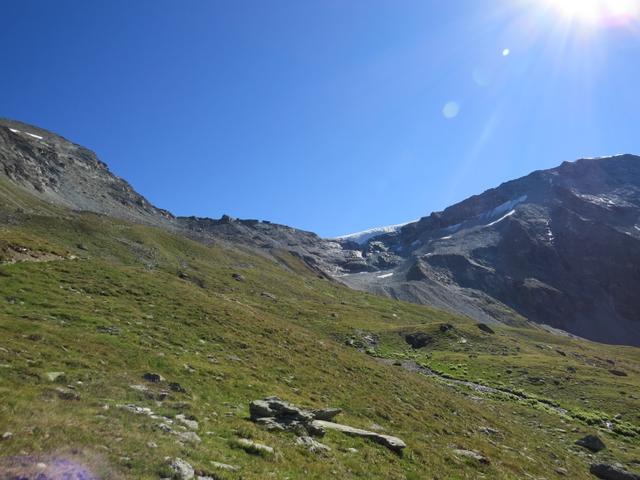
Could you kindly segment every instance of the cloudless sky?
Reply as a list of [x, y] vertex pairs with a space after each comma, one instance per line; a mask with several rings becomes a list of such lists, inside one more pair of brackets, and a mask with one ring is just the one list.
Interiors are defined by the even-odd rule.
[[331, 236], [416, 219], [510, 179], [578, 157], [640, 152], [640, 36], [637, 17], [586, 19], [583, 11], [568, 13], [549, 5], [553, 0], [115, 0], [103, 2], [80, 0], [0, 0], [0, 115], [47, 128], [89, 148], [156, 205], [177, 214], [217, 217], [224, 213], [239, 217], [267, 219]]

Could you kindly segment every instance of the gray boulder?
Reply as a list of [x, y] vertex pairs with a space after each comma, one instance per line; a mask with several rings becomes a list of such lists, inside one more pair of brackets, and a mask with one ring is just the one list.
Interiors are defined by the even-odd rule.
[[165, 380], [161, 375], [157, 373], [148, 372], [144, 374], [143, 374], [142, 378], [147, 381], [153, 383], [157, 383], [162, 382]]
[[169, 467], [173, 473], [175, 478], [179, 480], [192, 480], [195, 476], [195, 472], [193, 467], [188, 463], [180, 458], [169, 458], [168, 461]]
[[338, 408], [326, 408], [312, 411], [312, 415], [315, 420], [321, 420], [330, 421], [336, 416], [341, 413], [342, 413], [342, 409]]
[[640, 475], [634, 474], [624, 470], [618, 466], [606, 464], [593, 464], [590, 468], [590, 472], [598, 478], [604, 480], [640, 480]]
[[309, 436], [301, 436], [296, 439], [295, 443], [299, 446], [303, 447], [307, 449], [313, 453], [325, 453], [331, 451], [331, 448], [317, 441]]
[[585, 448], [595, 453], [596, 453], [606, 448], [606, 447], [602, 440], [598, 436], [594, 435], [588, 435], [583, 438], [576, 441], [575, 444]]

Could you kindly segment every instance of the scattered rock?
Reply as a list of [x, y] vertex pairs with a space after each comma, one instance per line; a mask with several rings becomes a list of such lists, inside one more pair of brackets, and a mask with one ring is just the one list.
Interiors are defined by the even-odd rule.
[[160, 374], [147, 372], [141, 377], [145, 380], [152, 383], [158, 383], [163, 382], [166, 380]]
[[270, 299], [274, 301], [278, 300], [276, 299], [278, 298], [274, 295], [268, 292], [262, 292], [261, 295], [262, 296]]
[[616, 465], [602, 464], [593, 464], [590, 468], [590, 472], [597, 477], [603, 480], [640, 480], [640, 475], [634, 474], [624, 470], [622, 467]]
[[606, 448], [606, 447], [602, 440], [598, 436], [594, 435], [588, 435], [583, 438], [576, 441], [575, 444], [585, 448], [595, 453], [600, 451]]
[[120, 329], [114, 326], [97, 326], [96, 329], [99, 333], [103, 333], [111, 335], [116, 335], [114, 336], [120, 335]]
[[374, 334], [370, 332], [363, 331], [357, 330], [355, 334], [346, 340], [345, 343], [348, 346], [356, 348], [363, 352], [371, 349], [375, 349], [379, 343], [379, 338]]
[[45, 377], [49, 382], [64, 381], [65, 379], [65, 373], [63, 372], [47, 372], [45, 373]]
[[192, 419], [188, 419], [184, 414], [177, 414], [175, 418], [181, 423], [192, 430], [198, 430], [199, 426], [198, 422]]
[[81, 399], [80, 395], [76, 392], [68, 388], [67, 388], [60, 387], [55, 389], [56, 392], [59, 398], [65, 400], [72, 400], [76, 401]]
[[189, 480], [195, 478], [195, 473], [194, 469], [190, 464], [183, 460], [179, 458], [168, 459], [169, 467], [177, 480]]
[[179, 393], [187, 393], [186, 389], [176, 382], [172, 382], [168, 384], [168, 388], [172, 391]]
[[440, 325], [439, 330], [444, 333], [454, 329], [454, 326], [450, 324], [446, 323]]
[[313, 453], [325, 453], [331, 451], [331, 448], [317, 441], [309, 436], [301, 436], [296, 439], [295, 444], [306, 448]]
[[241, 282], [245, 281], [245, 277], [242, 275], [238, 273], [234, 273], [233, 275], [232, 273], [232, 278], [237, 281]]
[[417, 349], [422, 348], [426, 346], [433, 341], [432, 337], [422, 332], [417, 332], [415, 333], [406, 334], [404, 338], [405, 338], [406, 343], [410, 345], [413, 349]]
[[272, 447], [243, 438], [235, 440], [235, 444], [244, 450], [248, 453], [262, 455], [271, 455], [274, 453], [274, 449]]
[[627, 373], [623, 371], [619, 370], [611, 369], [613, 370], [609, 370], [610, 373], [616, 376], [625, 377], [627, 376]]
[[179, 441], [195, 444], [197, 444], [201, 442], [201, 438], [195, 432], [191, 431], [181, 432], [177, 431], [173, 431], [174, 435], [178, 437]]
[[215, 468], [222, 470], [228, 471], [235, 472], [240, 470], [240, 467], [235, 466], [227, 464], [214, 461], [210, 461], [211, 465]]
[[494, 334], [495, 332], [493, 329], [486, 324], [482, 323], [478, 323], [477, 326], [477, 328], [486, 333], [490, 334]]
[[147, 442], [146, 446], [148, 447], [146, 448], [154, 449], [158, 447], [156, 443], [154, 442]]
[[137, 385], [130, 385], [130, 388], [134, 390], [139, 392], [144, 393], [148, 392], [148, 387], [144, 385], [139, 385], [135, 384]]
[[125, 405], [117, 405], [118, 408], [121, 408], [129, 411], [136, 414], [140, 414], [150, 416], [154, 415], [153, 411], [150, 408], [146, 407], [141, 407], [134, 404], [129, 404]]
[[555, 472], [559, 475], [564, 476], [568, 475], [568, 470], [564, 468], [560, 467], [559, 467], [555, 469]]
[[4, 441], [9, 440], [13, 437], [13, 433], [8, 431], [3, 433], [1, 439]]
[[455, 449], [454, 452], [457, 456], [459, 456], [473, 459], [484, 465], [490, 465], [490, 460], [479, 452], [471, 450], [461, 449]]

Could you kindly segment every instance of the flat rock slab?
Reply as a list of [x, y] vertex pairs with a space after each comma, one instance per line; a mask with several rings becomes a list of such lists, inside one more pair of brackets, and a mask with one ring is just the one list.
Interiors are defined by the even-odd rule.
[[315, 420], [310, 423], [315, 428], [322, 431], [329, 430], [339, 431], [348, 435], [355, 436], [368, 439], [384, 446], [397, 453], [399, 453], [406, 447], [406, 443], [399, 438], [357, 428], [341, 424], [320, 420]]
[[274, 453], [274, 449], [272, 447], [243, 438], [239, 438], [236, 442], [237, 445], [248, 453], [255, 454], [266, 455], [270, 455]]
[[490, 460], [479, 452], [471, 450], [461, 449], [454, 449], [454, 453], [458, 456], [469, 458], [476, 460], [480, 463], [486, 465], [490, 464]]

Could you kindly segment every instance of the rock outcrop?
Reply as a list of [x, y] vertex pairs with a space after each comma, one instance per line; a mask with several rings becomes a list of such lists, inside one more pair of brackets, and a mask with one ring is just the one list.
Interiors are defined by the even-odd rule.
[[276, 397], [268, 397], [261, 400], [255, 400], [250, 403], [250, 414], [253, 421], [262, 425], [271, 430], [284, 430], [293, 431], [301, 435], [297, 441], [298, 445], [303, 445], [316, 452], [327, 451], [327, 446], [314, 441], [311, 437], [324, 435], [327, 430], [339, 431], [348, 435], [364, 438], [380, 444], [397, 453], [401, 453], [406, 446], [405, 442], [399, 438], [353, 427], [332, 422], [331, 420], [342, 411], [336, 408], [331, 408], [316, 410], [308, 410], [297, 407]]

